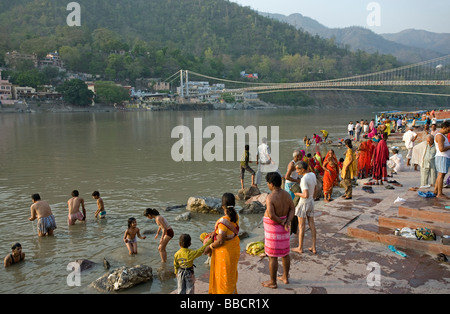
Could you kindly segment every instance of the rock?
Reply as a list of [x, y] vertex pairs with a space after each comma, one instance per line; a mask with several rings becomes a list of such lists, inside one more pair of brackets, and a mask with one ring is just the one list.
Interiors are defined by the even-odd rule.
[[242, 214], [257, 214], [264, 213], [266, 209], [265, 205], [264, 205], [258, 201], [255, 201], [249, 204], [246, 203], [243, 207]]
[[180, 215], [175, 218], [176, 221], [189, 221], [191, 218], [191, 212], [188, 212], [184, 213]]
[[92, 268], [96, 265], [97, 265], [96, 263], [91, 261], [82, 259], [79, 259], [74, 262], [77, 263], [80, 265], [80, 270], [81, 272]]
[[260, 202], [262, 204], [266, 204], [266, 198], [267, 198], [269, 194], [267, 193], [263, 193], [252, 197], [245, 201], [246, 204], [250, 204], [256, 201]]
[[105, 274], [90, 284], [90, 286], [102, 292], [117, 291], [125, 289], [130, 288], [138, 284], [149, 281], [153, 279], [152, 268], [146, 265], [138, 265], [133, 267], [122, 267], [114, 270]]
[[209, 197], [190, 197], [188, 200], [187, 204], [186, 209], [192, 212], [205, 213], [223, 214], [223, 210], [221, 208], [221, 200], [217, 198]]
[[236, 197], [237, 200], [247, 200], [254, 196], [259, 195], [261, 194], [260, 189], [259, 191], [258, 187], [252, 186], [242, 189], [240, 189], [235, 197]]
[[164, 211], [171, 211], [175, 210], [186, 209], [187, 204], [186, 206], [186, 204], [182, 205], [169, 206], [164, 209]]

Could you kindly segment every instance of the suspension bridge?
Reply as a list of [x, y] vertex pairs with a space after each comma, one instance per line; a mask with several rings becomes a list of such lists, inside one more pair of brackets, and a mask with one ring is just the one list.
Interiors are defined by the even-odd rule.
[[238, 94], [254, 92], [258, 94], [279, 92], [300, 91], [350, 91], [388, 93], [440, 96], [450, 97], [450, 94], [407, 91], [382, 89], [386, 87], [421, 87], [425, 86], [442, 87], [450, 87], [450, 55], [434, 59], [400, 67], [368, 74], [351, 76], [343, 78], [327, 80], [290, 83], [263, 83], [243, 81], [236, 81], [213, 77], [186, 70], [180, 70], [165, 80], [170, 82], [180, 79], [179, 95], [186, 98], [195, 97], [195, 94], [189, 88], [189, 78], [193, 76], [208, 80], [243, 87], [218, 89], [209, 91], [208, 94], [214, 94], [225, 93]]

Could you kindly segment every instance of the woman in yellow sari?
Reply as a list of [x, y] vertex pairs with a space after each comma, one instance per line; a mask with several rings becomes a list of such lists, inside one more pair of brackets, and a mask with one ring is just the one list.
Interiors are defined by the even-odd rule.
[[222, 205], [225, 215], [216, 222], [214, 234], [214, 241], [205, 251], [206, 254], [212, 251], [210, 270], [209, 289], [209, 294], [237, 294], [237, 287], [238, 273], [237, 268], [240, 255], [240, 240], [238, 236], [239, 228], [239, 217], [235, 210], [235, 198], [233, 194], [229, 193], [225, 193], [222, 197]]

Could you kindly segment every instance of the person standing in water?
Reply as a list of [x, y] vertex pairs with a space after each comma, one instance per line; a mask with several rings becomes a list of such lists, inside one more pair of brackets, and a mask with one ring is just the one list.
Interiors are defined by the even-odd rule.
[[156, 209], [148, 208], [144, 211], [144, 215], [149, 219], [154, 219], [158, 226], [157, 232], [154, 239], [157, 239], [161, 230], [162, 230], [162, 234], [158, 248], [161, 258], [161, 262], [166, 263], [167, 257], [166, 247], [168, 243], [174, 236], [173, 230], [166, 219], [162, 216], [159, 213]]

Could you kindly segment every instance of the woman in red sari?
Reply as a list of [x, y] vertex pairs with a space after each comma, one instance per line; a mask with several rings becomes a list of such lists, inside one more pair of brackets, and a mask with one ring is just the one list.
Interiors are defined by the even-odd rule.
[[389, 160], [389, 152], [386, 141], [387, 141], [387, 133], [385, 132], [380, 140], [376, 146], [373, 158], [373, 179], [376, 180], [376, 185], [383, 184], [382, 180], [387, 181], [387, 160]]
[[329, 150], [324, 160], [323, 165], [324, 172], [323, 181], [323, 186], [324, 198], [325, 202], [332, 201], [331, 197], [333, 188], [338, 177], [339, 171], [338, 166], [338, 162], [334, 150]]
[[362, 142], [359, 148], [358, 165], [358, 177], [359, 179], [363, 179], [369, 177], [372, 172], [372, 157], [375, 148], [372, 140], [369, 140], [365, 142]]

